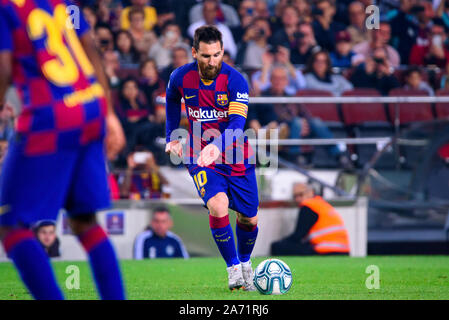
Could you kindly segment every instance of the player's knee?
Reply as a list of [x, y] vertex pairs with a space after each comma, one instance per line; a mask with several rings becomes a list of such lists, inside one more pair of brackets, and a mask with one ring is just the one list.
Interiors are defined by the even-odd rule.
[[226, 194], [222, 192], [221, 192], [219, 193], [218, 193], [213, 197], [208, 200], [207, 205], [208, 208], [212, 216], [221, 217], [226, 216], [228, 213], [229, 200]]
[[69, 219], [68, 219], [70, 227], [72, 231], [75, 235], [79, 235], [83, 233], [92, 227], [97, 224], [96, 215], [93, 213], [89, 214], [86, 214], [69, 217]]
[[244, 225], [250, 228], [256, 227], [258, 222], [258, 218], [257, 215], [253, 217], [247, 217], [241, 214], [238, 214], [238, 221], [239, 223]]

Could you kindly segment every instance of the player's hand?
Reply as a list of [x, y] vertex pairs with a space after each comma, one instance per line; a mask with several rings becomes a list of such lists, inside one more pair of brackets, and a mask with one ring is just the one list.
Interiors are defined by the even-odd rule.
[[174, 154], [181, 158], [183, 153], [182, 149], [182, 145], [180, 141], [178, 140], [173, 140], [175, 141], [171, 141], [166, 144], [165, 152], [167, 153]]
[[206, 167], [213, 163], [220, 156], [220, 152], [219, 148], [215, 145], [213, 144], [209, 144], [202, 150], [198, 158], [197, 163], [200, 167]]
[[105, 139], [106, 147], [106, 154], [108, 159], [111, 160], [115, 159], [119, 152], [125, 147], [126, 141], [124, 133], [121, 125], [117, 117], [114, 113], [108, 112], [108, 115], [106, 117], [106, 141]]

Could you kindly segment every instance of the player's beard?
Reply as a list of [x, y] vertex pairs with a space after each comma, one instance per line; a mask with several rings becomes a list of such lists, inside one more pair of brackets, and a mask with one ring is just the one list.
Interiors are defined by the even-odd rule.
[[199, 66], [201, 77], [206, 80], [213, 80], [216, 78], [220, 71], [222, 66], [222, 62], [221, 60], [217, 66], [212, 66], [212, 67], [207, 64], [203, 64], [199, 62]]

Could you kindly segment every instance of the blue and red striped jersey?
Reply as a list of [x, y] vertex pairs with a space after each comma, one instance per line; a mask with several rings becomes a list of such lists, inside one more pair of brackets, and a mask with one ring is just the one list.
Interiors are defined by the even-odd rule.
[[[236, 70], [223, 62], [220, 72], [214, 80], [205, 80], [200, 78], [197, 61], [178, 68], [171, 74], [166, 93], [166, 112], [167, 116], [166, 129], [166, 136], [167, 142], [181, 138], [186, 138], [187, 149], [185, 149], [184, 162], [190, 172], [197, 167], [197, 159], [201, 150], [210, 143], [217, 145], [221, 152], [221, 157], [208, 167], [219, 173], [226, 175], [245, 175], [255, 169], [254, 153], [243, 130], [248, 111], [249, 93], [248, 85], [244, 77]], [[184, 136], [182, 132], [178, 131], [181, 113], [181, 102], [183, 98], [189, 123], [188, 135]]]
[[23, 109], [17, 120], [16, 129], [24, 145], [24, 152], [28, 155], [36, 155], [51, 154], [63, 148], [71, 148], [84, 145], [103, 138], [105, 131], [105, 116], [108, 109], [103, 89], [97, 80], [94, 69], [82, 47], [79, 38], [89, 30], [88, 24], [84, 19], [80, 9], [67, 0], [0, 0], [0, 51], [11, 51], [13, 59], [13, 83], [17, 89], [23, 105]]

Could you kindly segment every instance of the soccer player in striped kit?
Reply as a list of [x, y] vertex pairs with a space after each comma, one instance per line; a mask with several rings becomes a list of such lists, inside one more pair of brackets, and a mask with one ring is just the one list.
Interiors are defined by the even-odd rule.
[[[253, 283], [253, 273], [250, 257], [255, 244], [258, 232], [257, 222], [258, 200], [257, 184], [255, 174], [254, 154], [243, 132], [248, 110], [248, 84], [240, 73], [222, 61], [224, 51], [221, 33], [215, 26], [202, 26], [195, 31], [192, 53], [196, 61], [178, 68], [171, 74], [166, 93], [166, 113], [167, 117], [166, 128], [166, 152], [175, 154], [182, 157], [187, 168], [193, 179], [198, 192], [209, 211], [209, 221], [213, 238], [227, 266], [229, 289], [255, 290]], [[178, 132], [183, 97], [189, 122], [189, 132], [184, 151]], [[237, 215], [236, 229], [237, 243], [236, 247], [228, 213], [229, 208], [234, 210]]]
[[12, 261], [32, 296], [37, 299], [64, 299], [63, 294], [57, 283], [47, 255], [29, 227], [41, 220], [55, 220], [60, 209], [64, 207], [67, 211], [71, 228], [87, 253], [95, 282], [101, 298], [106, 299], [125, 299], [125, 293], [118, 262], [112, 245], [105, 232], [96, 221], [95, 212], [110, 205], [110, 195], [107, 179], [103, 140], [106, 132], [106, 150], [109, 156], [114, 157], [124, 145], [125, 140], [122, 129], [111, 105], [106, 77], [102, 69], [100, 58], [93, 43], [93, 38], [88, 26], [82, 15], [78, 14], [79, 26], [74, 26], [67, 13], [72, 3], [66, 0], [0, 0], [0, 108], [11, 79], [18, 91], [24, 107], [17, 120], [15, 136], [11, 139], [0, 182], [0, 239], [7, 254]]

